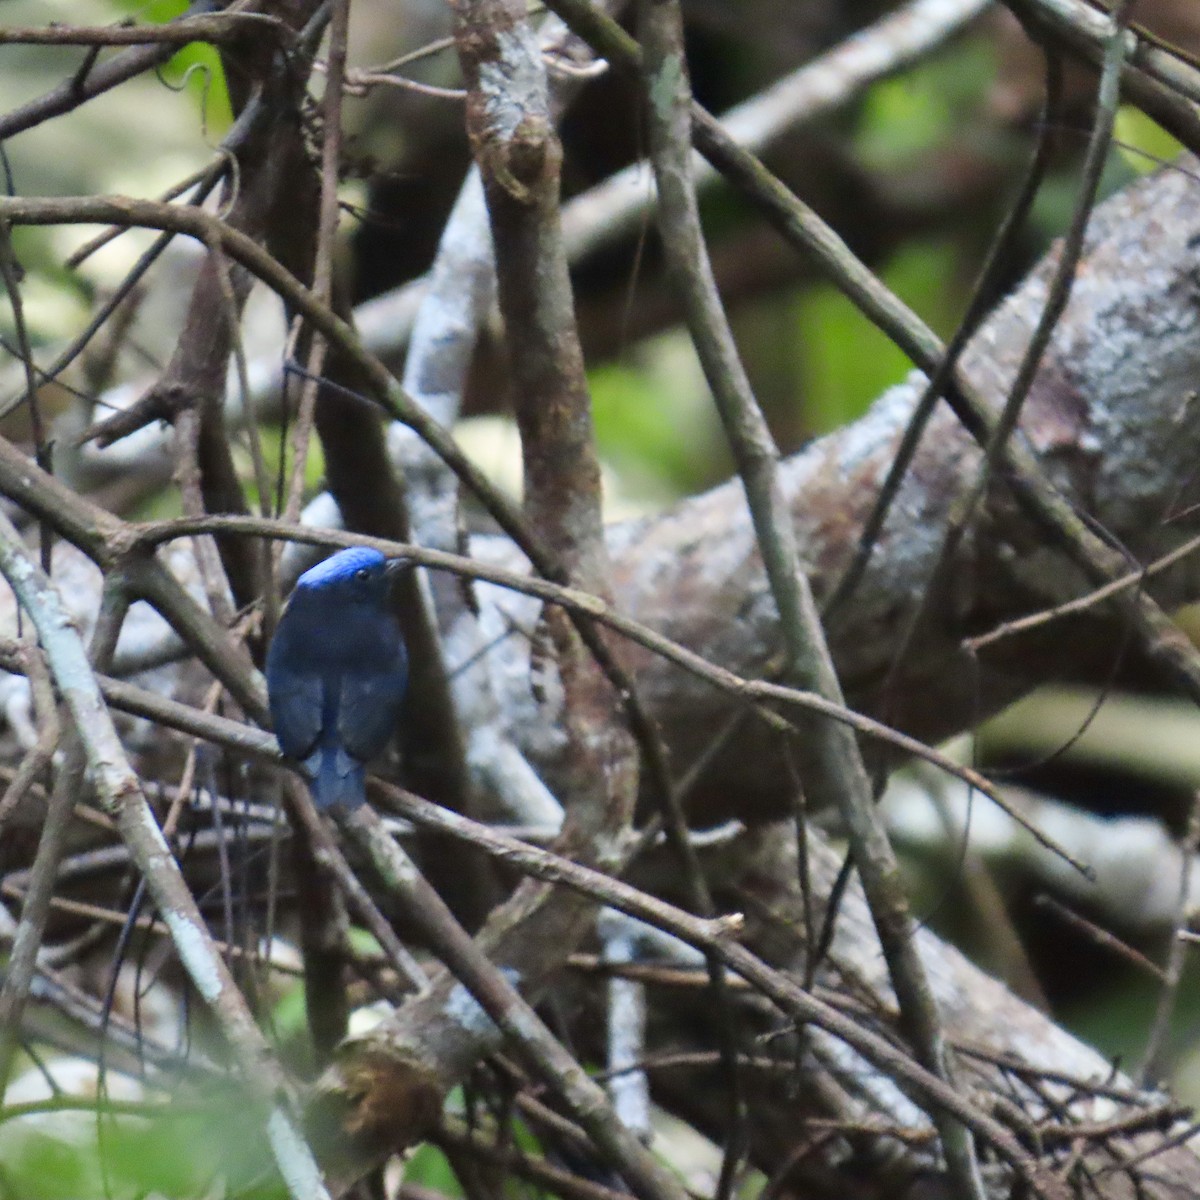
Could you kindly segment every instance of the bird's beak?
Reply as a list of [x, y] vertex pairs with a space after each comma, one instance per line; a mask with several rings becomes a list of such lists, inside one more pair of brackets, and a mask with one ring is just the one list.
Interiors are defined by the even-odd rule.
[[393, 581], [404, 572], [414, 566], [413, 560], [409, 558], [401, 556], [390, 560], [386, 563], [385, 572], [389, 579]]

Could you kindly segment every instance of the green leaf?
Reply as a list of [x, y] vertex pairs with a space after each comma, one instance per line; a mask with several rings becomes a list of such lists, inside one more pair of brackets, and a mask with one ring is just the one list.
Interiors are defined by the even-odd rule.
[[[172, 87], [185, 89], [196, 100], [209, 139], [216, 142], [232, 125], [232, 110], [223, 68], [218, 52], [210, 44], [197, 42], [185, 46], [172, 56], [161, 70], [162, 78]], [[135, 0], [117, 0], [116, 7], [149, 24], [166, 24], [183, 14], [189, 6], [187, 0], [149, 0], [148, 4]]]

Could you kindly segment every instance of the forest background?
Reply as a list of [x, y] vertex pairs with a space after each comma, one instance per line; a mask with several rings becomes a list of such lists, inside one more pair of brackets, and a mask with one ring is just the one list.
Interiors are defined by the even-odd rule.
[[[273, 1194], [352, 1188], [483, 1196], [512, 1181], [564, 1195], [710, 1195], [1007, 1194], [1015, 1178], [1039, 1194], [1179, 1194], [1197, 1174], [1188, 1106], [1200, 1096], [1199, 974], [1187, 949], [1199, 835], [1193, 535], [1197, 176], [1200, 20], [1191, 4], [957, 3], [684, 3], [680, 20], [692, 92], [776, 175], [780, 190], [696, 120], [696, 139], [733, 183], [696, 173], [712, 283], [690, 277], [682, 151], [687, 101], [671, 62], [674, 6], [648, 1], [621, 13], [642, 42], [645, 78], [505, 3], [268, 3], [249, 10], [8, 1], [0, 12], [0, 104], [8, 203], [0, 212], [5, 407], [0, 487], [59, 590], [93, 657], [91, 677], [123, 722], [121, 754], [83, 719], [40, 622], [45, 660], [8, 597], [3, 879], [11, 952], [2, 986], [0, 1174], [10, 1195]], [[400, 598], [416, 661], [410, 715], [374, 817], [324, 826], [270, 759], [251, 667], [303, 557], [206, 520], [212, 514], [299, 517], [473, 559], [494, 584], [466, 590], [441, 571]], [[560, 870], [468, 829], [464, 851], [420, 795], [675, 904], [670, 944], [611, 916], [621, 896], [589, 876], [566, 907], [516, 879]], [[961, 354], [965, 383], [950, 382], [868, 557], [859, 539], [943, 343]], [[851, 707], [941, 749], [932, 764], [859, 721], [861, 754], [796, 706], [795, 691], [840, 706], [832, 660]], [[231, 1124], [228, 1065], [261, 1061], [269, 1087]], [[634, 801], [667, 832], [634, 860], [628, 839]], [[608, 1079], [608, 1106], [564, 1083], [573, 1057]], [[494, 268], [479, 193], [461, 189], [475, 147], [497, 239]], [[211, 198], [139, 208], [97, 198], [167, 196], [183, 181]], [[455, 458], [409, 403], [453, 429], [463, 496], [440, 462]], [[181, 871], [149, 872], [152, 812]], [[526, 599], [503, 589], [529, 562], [554, 588]], [[710, 678], [679, 684], [681, 657], [645, 629], [706, 661]], [[169, 910], [192, 895], [204, 965]], [[769, 973], [750, 978], [721, 954], [741, 938]], [[506, 1033], [470, 1038], [469, 991]], [[36, 582], [35, 559], [10, 543], [0, 569]], [[512, 1006], [512, 982], [541, 1007], [537, 1037]], [[184, 590], [157, 576], [144, 549], [197, 529], [159, 555]], [[417, 1004], [402, 995], [438, 961], [449, 966]], [[613, 612], [639, 624], [600, 636], [589, 618]], [[1021, 631], [1012, 622], [1066, 603], [1077, 609]], [[954, 944], [1008, 987], [998, 993], [945, 944]], [[683, 246], [656, 227], [657, 185]], [[884, 792], [878, 809], [852, 805], [867, 780]], [[130, 81], [87, 90], [120, 60]], [[318, 312], [354, 315], [361, 342]], [[588, 6], [549, 6], [582, 29]], [[299, 1152], [271, 1121], [310, 1133]], [[561, 128], [562, 226], [553, 171]], [[816, 599], [785, 568], [798, 555]]]

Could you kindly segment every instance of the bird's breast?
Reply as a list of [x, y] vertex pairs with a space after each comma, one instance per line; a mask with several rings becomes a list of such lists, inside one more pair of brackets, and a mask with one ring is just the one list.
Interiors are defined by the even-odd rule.
[[351, 616], [335, 614], [321, 621], [304, 620], [281, 632], [287, 635], [287, 658], [294, 668], [311, 673], [369, 672], [388, 669], [391, 663], [404, 660], [403, 644], [395, 619], [359, 620]]

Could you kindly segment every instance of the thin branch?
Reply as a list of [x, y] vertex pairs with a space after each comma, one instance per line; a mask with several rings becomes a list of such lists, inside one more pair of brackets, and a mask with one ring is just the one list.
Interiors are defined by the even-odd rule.
[[389, 890], [404, 903], [406, 915], [417, 923], [426, 941], [459, 981], [453, 988], [437, 987], [441, 1002], [460, 1023], [474, 1027], [477, 1036], [490, 1040], [488, 1017], [526, 1064], [567, 1103], [576, 1118], [638, 1194], [648, 1200], [685, 1200], [687, 1193], [673, 1174], [662, 1166], [634, 1133], [627, 1129], [613, 1111], [601, 1087], [588, 1076], [517, 991], [507, 973], [497, 968], [457, 923], [447, 907], [400, 848], [389, 837], [370, 807], [364, 806], [344, 816], [341, 829], [365, 852]]
[[1134, 1079], [1144, 1086], [1150, 1081], [1151, 1073], [1162, 1069], [1161, 1059], [1178, 1001], [1189, 948], [1187, 941], [1181, 934], [1191, 921], [1190, 906], [1193, 874], [1197, 852], [1200, 848], [1200, 792], [1194, 797], [1187, 830], [1181, 846], [1181, 860], [1179, 876], [1179, 900], [1168, 946], [1164, 976], [1154, 1016]]
[[325, 1200], [328, 1196], [319, 1169], [289, 1109], [290, 1081], [285, 1077], [213, 943], [201, 915], [160, 832], [116, 734], [79, 639], [54, 588], [30, 558], [14, 526], [0, 514], [0, 569], [36, 625], [52, 674], [70, 712], [104, 808], [117, 823], [147, 883], [184, 966], [241, 1061], [247, 1087], [268, 1106], [267, 1135], [282, 1175], [295, 1200]]
[[8, 1083], [22, 1018], [57, 883], [57, 870], [66, 845], [67, 832], [74, 814], [75, 800], [84, 781], [85, 760], [78, 739], [68, 738], [67, 751], [51, 794], [28, 885], [0, 990], [0, 1105]]
[[[0, 1104], [9, 1081], [16, 1041], [57, 884], [57, 877], [80, 790], [84, 784], [85, 753], [78, 728], [72, 728], [66, 740], [63, 762], [51, 792], [40, 837], [0, 993]], [[105, 587], [100, 615], [93, 635], [90, 659], [94, 669], [104, 669], [110, 663], [121, 627], [128, 610], [128, 601], [117, 585]], [[0, 538], [7, 532], [0, 523]]]
[[1144, 587], [1149, 580], [1180, 563], [1200, 550], [1200, 536], [1188, 540], [1175, 549], [1150, 563], [1084, 595], [1037, 613], [1006, 622], [985, 634], [964, 640], [964, 645], [974, 653], [1001, 640], [1035, 629], [1052, 621], [1084, 612], [1103, 603], [1122, 591]]
[[[1166, 972], [1140, 951], [1115, 935], [1079, 914], [1048, 893], [1037, 896], [1035, 903], [1039, 909], [1052, 915], [1063, 922], [1082, 938], [1120, 958], [1162, 985], [1167, 983]], [[1180, 863], [1185, 874], [1189, 869], [1186, 863]]]
[[[173, 423], [176, 431], [176, 463], [173, 474], [174, 481], [179, 490], [183, 511], [194, 518], [202, 519], [206, 512], [202, 491], [200, 460], [200, 417], [190, 404], [177, 414]], [[217, 619], [227, 626], [232, 623], [234, 612], [229, 593], [229, 584], [215, 543], [210, 536], [200, 535], [192, 539], [193, 552], [210, 610]]]
[[282, 49], [290, 48], [295, 39], [294, 34], [282, 20], [269, 14], [242, 11], [199, 15], [185, 15], [166, 25], [136, 25], [124, 22], [105, 26], [82, 26], [59, 24], [37, 27], [0, 27], [0, 44], [103, 46], [130, 45], [166, 45], [177, 47], [196, 42], [218, 44], [251, 36], [274, 37]]
[[0, 799], [0, 837], [9, 818], [18, 808], [37, 783], [42, 773], [51, 763], [60, 742], [62, 729], [53, 689], [42, 658], [31, 646], [18, 648], [23, 668], [29, 679], [38, 721], [38, 738], [34, 746], [26, 753]]
[[[20, 290], [21, 270], [13, 251], [10, 228], [7, 222], [0, 221], [0, 276], [10, 304], [16, 334], [18, 351], [25, 377], [24, 401], [28, 407], [31, 429], [35, 446], [35, 457], [40, 467], [50, 470], [50, 462], [33, 353]], [[42, 549], [44, 568], [49, 568], [50, 543], [44, 542]]]
[[284, 781], [290, 797], [291, 810], [302, 824], [312, 845], [314, 857], [324, 864], [336, 880], [349, 906], [354, 910], [365, 927], [379, 943], [384, 955], [406, 984], [406, 990], [423, 991], [428, 987], [429, 980], [425, 971], [400, 940], [391, 924], [384, 916], [349, 864], [327, 826], [315, 810], [308, 788], [295, 778]]
[[1046, 96], [1035, 153], [1018, 194], [994, 238], [972, 292], [971, 300], [936, 370], [929, 377], [860, 534], [853, 559], [823, 604], [822, 613], [826, 619], [849, 600], [861, 580], [930, 419], [962, 355], [986, 313], [986, 308], [1011, 262], [1016, 245], [1048, 169], [1062, 85], [1061, 62], [1055, 56], [1047, 56]]
[[[781, 702], [843, 723], [857, 731], [893, 746], [904, 754], [926, 760], [987, 796], [1040, 842], [1087, 878], [1092, 874], [1087, 866], [1065, 851], [1035, 827], [982, 775], [899, 731], [817, 693], [736, 675], [655, 631], [627, 618], [597, 597], [574, 588], [566, 588], [482, 562], [406, 544], [300, 527], [251, 517], [211, 516], [197, 523], [182, 519], [142, 525], [134, 536], [147, 546], [198, 531], [227, 530], [329, 546], [371, 545], [389, 554], [406, 556], [419, 564], [494, 583], [587, 616], [740, 700]], [[774, 728], [790, 732], [794, 728], [770, 709], [758, 708], [755, 714]], [[0, 441], [0, 494], [9, 494], [13, 478], [5, 471], [5, 448]], [[36, 498], [30, 497], [28, 501], [38, 510]]]
[[[315, 259], [311, 287], [316, 301], [330, 306], [333, 295], [333, 270], [339, 212], [338, 198], [341, 164], [342, 130], [342, 85], [346, 65], [349, 18], [349, 0], [334, 0], [330, 26], [326, 89], [323, 101], [323, 136], [321, 156], [319, 208], [317, 221]], [[318, 381], [322, 374], [328, 345], [319, 332], [312, 337], [307, 360], [308, 375], [303, 384], [293, 435], [293, 466], [283, 511], [285, 518], [293, 522], [298, 519], [303, 496], [309, 444], [318, 392]]]
[[[459, 412], [479, 332], [495, 300], [495, 261], [480, 169], [472, 164], [446, 224], [411, 331], [402, 384], [413, 400], [449, 429]], [[463, 679], [452, 698], [441, 655], [424, 670], [438, 669], [438, 677], [422, 683], [422, 694], [447, 693], [433, 705], [449, 714], [436, 723], [443, 729], [461, 730], [466, 745], [459, 748], [456, 759], [466, 759], [478, 787], [501, 784], [500, 800], [514, 816], [543, 814], [553, 802], [532, 769], [511, 769], [520, 752], [492, 732], [501, 722], [491, 674], [481, 671]], [[457, 550], [461, 539], [458, 481], [420, 437], [403, 425], [394, 425], [388, 442], [404, 473], [413, 525], [413, 541], [442, 550]], [[466, 627], [456, 646], [460, 657], [485, 651], [486, 639], [478, 621], [460, 621], [472, 601], [455, 581], [436, 574], [428, 578], [432, 605], [440, 631]], [[542, 24], [537, 37], [542, 55], [583, 52], [555, 17]], [[550, 77], [548, 107], [556, 119], [580, 86], [577, 78]], [[424, 732], [415, 726], [410, 733], [414, 740]]]
[[433, 1139], [435, 1144], [450, 1146], [476, 1157], [492, 1166], [499, 1167], [545, 1191], [569, 1200], [627, 1200], [628, 1192], [615, 1190], [569, 1172], [546, 1161], [511, 1147], [500, 1146], [457, 1122], [446, 1121]]
[[[1111, 8], [1088, 3], [1083, 0], [1003, 0], [1017, 16], [1038, 26], [1099, 66], [1110, 51], [1112, 37]], [[1165, 90], [1193, 103], [1200, 103], [1200, 71], [1195, 64], [1168, 50], [1143, 31], [1133, 27], [1120, 32], [1121, 56], [1134, 70], [1122, 70], [1123, 84], [1135, 87], [1134, 99], [1140, 103], [1147, 93], [1136, 90], [1137, 71], [1143, 72]]]
[[[988, 432], [976, 477], [946, 530], [922, 600], [913, 613], [898, 647], [891, 674], [896, 676], [938, 589], [943, 586], [949, 569], [1003, 459], [1054, 332], [1069, 301], [1084, 248], [1084, 240], [1109, 151], [1119, 103], [1119, 87], [1126, 47], [1123, 35], [1130, 11], [1130, 0], [1118, 0], [1113, 10], [1111, 35], [1098, 93], [1095, 119], [1082, 166], [1079, 189], [1039, 319], [1029, 339], [1003, 407]], [[1047, 113], [1055, 107], [1048, 97]]]
[[[691, 179], [691, 92], [685, 60], [682, 15], [674, 0], [641, 0], [638, 11], [652, 160], [658, 195], [658, 226], [672, 282], [681, 297], [689, 329], [736, 462], [779, 618], [785, 653], [784, 675], [788, 682], [802, 682], [817, 692], [822, 638], [796, 546], [794, 529], [778, 477], [778, 452], [752, 392], [718, 296], [700, 223], [697, 199]], [[717, 1190], [720, 1200], [729, 1197], [737, 1165], [745, 1151], [746, 1115], [732, 1032], [732, 1016], [719, 963], [710, 959], [713, 992], [720, 1014], [721, 1045], [728, 1082], [730, 1108], [726, 1147]], [[712, 915], [712, 902], [677, 802], [665, 808], [666, 825], [681, 858], [694, 904], [703, 915]], [[831, 778], [822, 778], [822, 769], [834, 760], [813, 755], [816, 788], [845, 801], [845, 785], [854, 779], [853, 761]], [[858, 761], [865, 805], [872, 803], [865, 772]], [[828, 736], [828, 726], [820, 727], [817, 737]], [[832, 698], [840, 702], [835, 679]]]
[[977, 1110], [961, 1093], [928, 1071], [897, 1045], [844, 1015], [765, 964], [733, 939], [737, 925], [729, 920], [706, 921], [608, 877], [553, 854], [518, 841], [397, 789], [385, 789], [394, 806], [412, 821], [471, 842], [522, 871], [548, 881], [583, 888], [603, 897], [605, 903], [720, 958], [724, 965], [798, 1021], [814, 1023], [850, 1045], [881, 1070], [911, 1087], [931, 1110], [949, 1111], [991, 1145], [1043, 1196], [1062, 1195], [1053, 1181], [1044, 1177], [1005, 1127]]
[[[456, 6], [456, 39], [468, 89], [467, 129], [485, 189], [492, 229], [499, 299], [514, 382], [514, 405], [523, 448], [524, 504], [530, 525], [567, 579], [605, 596], [611, 587], [601, 508], [600, 470], [559, 214], [561, 148], [554, 130], [543, 63], [521, 0], [464, 0]], [[613, 843], [627, 842], [637, 785], [635, 745], [619, 718], [613, 686], [634, 688], [606, 643], [549, 611], [544, 618], [555, 647], [562, 700], [563, 763], [570, 776], [565, 834], [581, 861], [597, 862], [620, 852]], [[507, 1031], [522, 1036], [520, 1050], [538, 1073], [561, 1091], [589, 1133], [640, 1196], [667, 1197], [681, 1190], [609, 1107], [601, 1087], [592, 1083], [510, 987], [511, 996], [491, 1016], [519, 1014]], [[520, 971], [534, 991], [586, 931], [593, 910], [578, 900], [520, 891], [489, 920], [482, 937], [496, 937], [491, 953], [510, 970]], [[650, 761], [662, 761], [656, 733], [636, 703], [626, 706]], [[537, 962], [515, 940], [512, 918], [522, 911], [519, 937], [543, 945]], [[583, 656], [582, 633], [592, 654]]]

